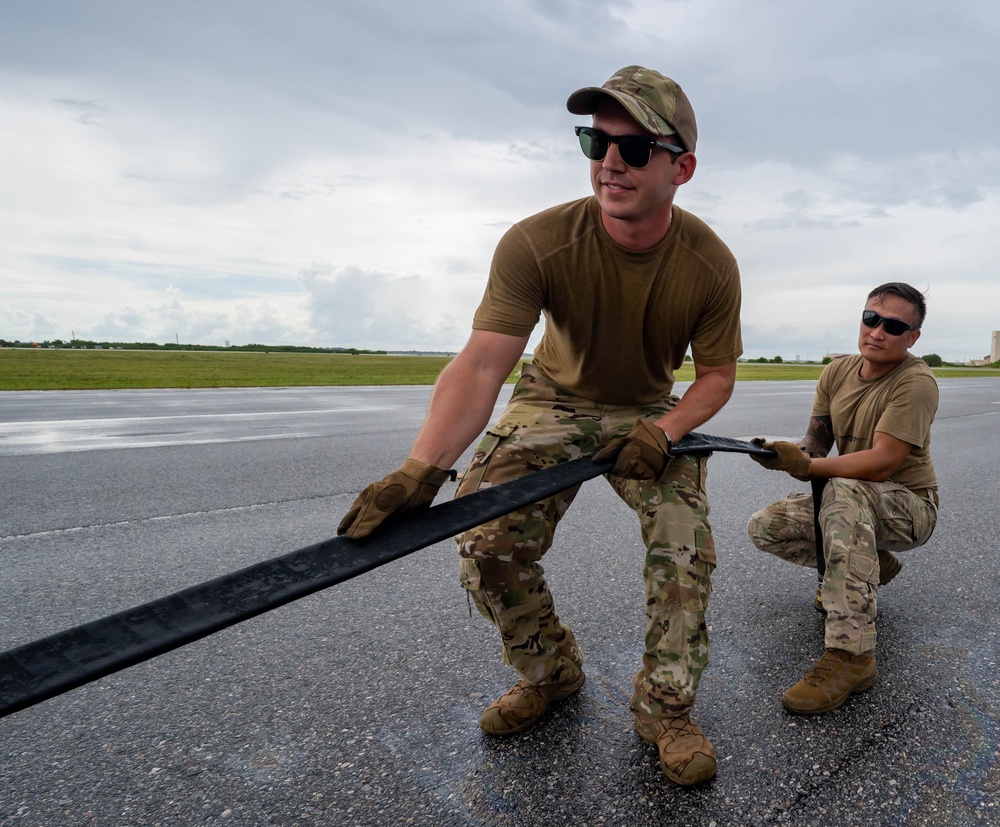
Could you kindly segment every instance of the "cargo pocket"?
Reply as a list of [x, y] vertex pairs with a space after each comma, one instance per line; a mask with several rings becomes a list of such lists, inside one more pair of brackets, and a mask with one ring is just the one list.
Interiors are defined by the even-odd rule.
[[488, 429], [479, 444], [467, 470], [463, 475], [458, 489], [455, 496], [460, 497], [478, 490], [484, 485], [484, 480], [488, 480], [487, 472], [498, 448], [503, 444], [511, 439], [519, 426], [515, 423], [507, 423], [501, 422]]
[[705, 528], [695, 530], [695, 538], [697, 554], [698, 559], [710, 566], [709, 576], [717, 565], [717, 559], [713, 536], [709, 530]]
[[460, 581], [462, 588], [470, 592], [480, 590], [481, 584], [481, 576], [478, 565], [475, 560], [467, 558], [459, 557], [460, 571]]
[[876, 551], [873, 543], [874, 535], [871, 527], [859, 522], [852, 531], [851, 547], [849, 552], [848, 567], [854, 577], [872, 586], [877, 586], [879, 579], [879, 570]]
[[472, 558], [459, 557], [460, 583], [466, 593], [469, 604], [469, 612], [471, 617], [471, 605], [474, 604], [479, 612], [489, 621], [496, 624], [496, 620], [487, 596], [481, 585], [481, 575], [478, 562]]

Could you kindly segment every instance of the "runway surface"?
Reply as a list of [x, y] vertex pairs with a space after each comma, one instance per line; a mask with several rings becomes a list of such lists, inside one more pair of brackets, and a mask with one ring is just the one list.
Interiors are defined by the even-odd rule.
[[[743, 529], [749, 514], [800, 485], [786, 475], [766, 472], [741, 455], [716, 455], [710, 462], [711, 517], [720, 559], [709, 614], [714, 658], [701, 684], [695, 718], [715, 743], [721, 762], [717, 779], [696, 789], [679, 789], [660, 775], [654, 750], [635, 736], [626, 706], [642, 647], [642, 549], [634, 519], [602, 479], [586, 483], [544, 562], [560, 615], [575, 631], [586, 656], [586, 686], [529, 732], [501, 741], [478, 730], [480, 710], [513, 682], [491, 628], [469, 607], [458, 584], [454, 545], [446, 542], [155, 659], [0, 720], [0, 824], [21, 825], [610, 825], [1000, 825], [1000, 648], [996, 626], [1000, 379], [944, 380], [932, 448], [941, 488], [941, 520], [928, 545], [902, 555], [903, 573], [879, 593], [879, 683], [832, 714], [806, 719], [784, 713], [779, 697], [822, 653], [822, 621], [811, 605], [816, 576], [754, 550]], [[0, 649], [6, 649], [332, 536], [358, 490], [400, 464], [423, 418], [428, 387], [2, 393], [0, 402]], [[807, 422], [814, 382], [747, 382], [704, 431], [724, 436], [801, 436]]]

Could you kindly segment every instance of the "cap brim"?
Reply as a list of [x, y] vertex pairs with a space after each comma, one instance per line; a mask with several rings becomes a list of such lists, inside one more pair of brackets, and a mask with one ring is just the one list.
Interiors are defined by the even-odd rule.
[[602, 98], [611, 97], [606, 90], [596, 87], [586, 87], [578, 90], [570, 95], [566, 103], [568, 111], [574, 114], [582, 115], [593, 114], [596, 110]]
[[[566, 106], [569, 112], [579, 115], [589, 115], [595, 113], [601, 103], [610, 99], [620, 104], [645, 131], [663, 136], [676, 134], [676, 130], [652, 109], [642, 104], [632, 96], [599, 87], [587, 87], [578, 90], [569, 96]], [[650, 125], [656, 123], [656, 129], [650, 129]]]

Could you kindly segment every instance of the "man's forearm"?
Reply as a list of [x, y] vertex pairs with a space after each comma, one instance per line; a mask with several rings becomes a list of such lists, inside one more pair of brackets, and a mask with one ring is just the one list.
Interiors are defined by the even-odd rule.
[[488, 424], [501, 388], [522, 356], [528, 340], [527, 336], [519, 337], [481, 330], [474, 330], [466, 346], [443, 370], [435, 384], [425, 421], [411, 449], [411, 458], [442, 469], [450, 468]]
[[800, 446], [813, 457], [826, 457], [834, 443], [834, 438], [832, 426], [832, 420], [830, 416], [815, 416], [810, 419], [809, 427], [806, 434], [800, 442]]
[[830, 457], [815, 458], [811, 461], [809, 470], [811, 475], [828, 478], [838, 477], [879, 482], [887, 480], [895, 469], [891, 464], [871, 450]]
[[412, 447], [410, 457], [445, 470], [450, 468], [489, 423], [502, 382], [498, 384], [492, 378], [477, 371], [465, 368], [457, 362], [452, 362], [441, 374], [435, 386], [425, 421]]
[[673, 442], [677, 442], [691, 431], [699, 427], [712, 418], [730, 399], [733, 391], [735, 375], [735, 369], [730, 376], [728, 372], [708, 372], [697, 378], [691, 385], [681, 398], [677, 406], [658, 420], [656, 424], [665, 431]]

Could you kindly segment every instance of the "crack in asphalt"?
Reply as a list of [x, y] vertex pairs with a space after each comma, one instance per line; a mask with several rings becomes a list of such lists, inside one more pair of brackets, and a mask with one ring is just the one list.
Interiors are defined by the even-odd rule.
[[[225, 508], [189, 511], [170, 514], [141, 517], [69, 527], [49, 529], [25, 533], [0, 535], [0, 542], [43, 538], [78, 533], [98, 529], [128, 527], [195, 517], [248, 512], [294, 503], [308, 502], [346, 495], [325, 493], [310, 496], [269, 501]], [[355, 496], [353, 493], [345, 496]]]

